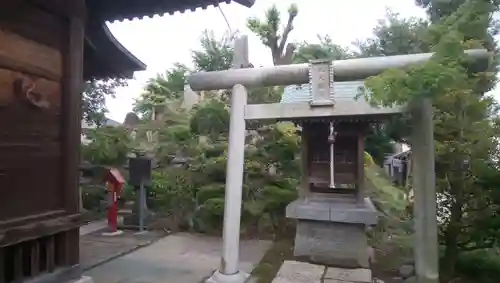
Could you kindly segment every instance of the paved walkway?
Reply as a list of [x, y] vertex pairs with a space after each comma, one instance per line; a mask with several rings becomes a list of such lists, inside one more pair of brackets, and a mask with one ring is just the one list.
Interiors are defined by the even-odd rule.
[[80, 264], [83, 270], [87, 270], [116, 258], [150, 244], [166, 236], [166, 233], [153, 231], [139, 234], [135, 231], [124, 231], [123, 234], [112, 236], [106, 236], [102, 234], [103, 229], [101, 229], [80, 237]]
[[[184, 233], [177, 234], [168, 236], [150, 245], [96, 267], [85, 272], [85, 275], [90, 276], [94, 279], [94, 283], [198, 283], [209, 275], [220, 265], [221, 243], [221, 238]], [[270, 241], [242, 240], [240, 244], [240, 269], [250, 273], [260, 261], [272, 244]]]
[[101, 220], [97, 221], [94, 221], [89, 223], [85, 225], [80, 227], [80, 236], [83, 236], [101, 230], [107, 226], [107, 220]]

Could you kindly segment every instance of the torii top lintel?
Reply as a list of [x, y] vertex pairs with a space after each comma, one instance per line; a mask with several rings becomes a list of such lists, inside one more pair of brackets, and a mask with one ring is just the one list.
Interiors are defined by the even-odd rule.
[[[309, 64], [294, 64], [280, 66], [240, 69], [234, 69], [222, 71], [193, 73], [188, 79], [188, 83], [193, 91], [210, 90], [229, 89], [238, 83], [247, 87], [269, 86], [303, 84], [309, 82]], [[362, 80], [371, 76], [378, 75], [386, 70], [394, 68], [403, 68], [429, 60], [433, 55], [433, 53], [422, 53], [418, 54], [402, 55], [352, 59], [333, 61], [332, 65], [335, 76], [335, 81], [349, 81]], [[482, 67], [487, 66], [492, 54], [484, 49], [472, 49], [465, 52]]]

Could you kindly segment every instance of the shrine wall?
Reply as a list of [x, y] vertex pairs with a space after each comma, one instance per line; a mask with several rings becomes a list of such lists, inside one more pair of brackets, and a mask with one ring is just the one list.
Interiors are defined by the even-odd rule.
[[64, 19], [27, 4], [22, 1], [1, 1], [0, 6], [0, 231], [4, 228], [15, 226], [64, 212], [64, 195], [62, 179], [61, 101], [61, 80], [63, 72], [63, 44], [66, 33], [65, 29], [67, 25]]

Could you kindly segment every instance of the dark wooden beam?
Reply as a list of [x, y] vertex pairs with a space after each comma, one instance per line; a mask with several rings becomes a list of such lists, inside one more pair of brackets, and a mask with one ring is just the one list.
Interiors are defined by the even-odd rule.
[[17, 245], [11, 248], [15, 249], [14, 250], [13, 262], [13, 266], [14, 282], [17, 283], [22, 283], [24, 278], [23, 273], [23, 250], [21, 245]]
[[365, 192], [365, 185], [364, 162], [364, 137], [361, 133], [357, 139], [357, 153], [356, 151], [357, 158], [356, 162], [357, 166], [356, 171], [357, 195], [358, 201], [360, 204], [364, 204], [364, 198], [366, 197]]
[[82, 224], [81, 214], [70, 215], [37, 222], [33, 222], [22, 226], [18, 226], [0, 232], [0, 248], [2, 247], [9, 246], [35, 239], [40, 237], [74, 229], [78, 231], [78, 227]]
[[6, 272], [5, 261], [5, 248], [0, 247], [0, 283], [6, 283], [6, 277], [5, 270]]
[[79, 212], [79, 196], [78, 189], [80, 154], [81, 108], [81, 94], [83, 90], [83, 55], [85, 27], [85, 3], [83, 0], [73, 1], [73, 15], [69, 20], [68, 40], [66, 49], [64, 52], [64, 72], [63, 85], [62, 108], [62, 153], [63, 159], [62, 164], [64, 180], [63, 179], [64, 203], [66, 212], [71, 214]]
[[38, 240], [35, 240], [31, 242], [30, 266], [30, 274], [33, 278], [34, 277], [38, 276], [40, 272], [40, 244]]
[[52, 235], [48, 237], [45, 243], [46, 253], [46, 259], [45, 257], [46, 266], [47, 270], [49, 273], [54, 271], [56, 265], [55, 260], [55, 237]]

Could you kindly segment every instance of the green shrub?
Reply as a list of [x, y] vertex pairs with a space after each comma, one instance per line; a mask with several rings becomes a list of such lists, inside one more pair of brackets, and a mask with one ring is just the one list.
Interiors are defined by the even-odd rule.
[[491, 250], [476, 250], [478, 251], [466, 252], [462, 253], [459, 257], [457, 262], [456, 271], [459, 276], [468, 279], [475, 280], [472, 282], [490, 283], [494, 283], [499, 282], [500, 278], [500, 254], [496, 253]]
[[225, 188], [224, 184], [210, 184], [212, 185], [207, 185], [198, 189], [196, 193], [196, 199], [198, 204], [203, 204], [208, 200], [214, 198], [224, 198]]
[[82, 200], [83, 208], [87, 210], [96, 211], [101, 211], [102, 207], [101, 202], [106, 201], [107, 197], [106, 187], [103, 185], [85, 185], [81, 186], [82, 194]]
[[183, 168], [177, 168], [171, 167], [161, 171], [155, 170], [152, 174], [152, 181], [150, 195], [150, 200], [151, 208], [157, 211], [168, 215], [175, 221], [178, 226], [186, 226], [190, 221], [190, 219], [195, 208], [195, 192], [192, 183], [189, 181], [192, 179], [188, 171]]
[[199, 206], [194, 215], [192, 219], [192, 226], [196, 231], [210, 233], [216, 231], [221, 231], [222, 227], [224, 212], [224, 197], [220, 198], [213, 198], [207, 199], [204, 203]]
[[127, 153], [129, 153], [131, 149], [131, 143], [129, 135], [121, 128], [117, 128], [109, 126], [101, 127], [100, 128], [92, 129], [87, 132], [87, 138], [90, 142], [86, 145], [82, 145], [82, 154], [83, 160], [90, 162], [91, 164], [115, 166], [124, 164], [127, 159]]

